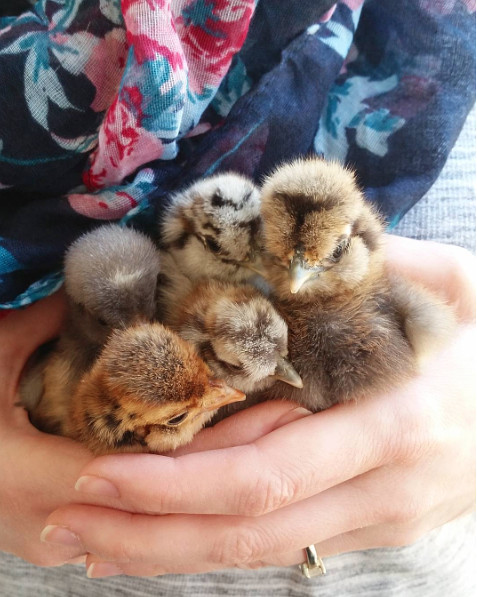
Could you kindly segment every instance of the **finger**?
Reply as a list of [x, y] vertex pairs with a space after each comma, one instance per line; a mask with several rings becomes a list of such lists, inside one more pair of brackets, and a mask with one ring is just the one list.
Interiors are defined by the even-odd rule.
[[[391, 432], [396, 426], [396, 421], [386, 408], [371, 408], [370, 401], [363, 400], [358, 407], [354, 404], [342, 405], [301, 419], [279, 428], [248, 445], [191, 454], [175, 458], [153, 455], [127, 454], [97, 458], [84, 469], [76, 487], [83, 495], [96, 493], [98, 502], [110, 504], [110, 497], [116, 498], [115, 507], [139, 512], [168, 513], [231, 514], [249, 516], [257, 516], [308, 497], [375, 467], [388, 457], [388, 450], [392, 449]], [[387, 437], [384, 450], [382, 436]], [[313, 438], [304, 444], [303, 438]]]
[[297, 407], [296, 403], [285, 401], [270, 401], [265, 403], [261, 403], [241, 411], [219, 422], [212, 427], [204, 429], [195, 437], [192, 443], [176, 450], [169, 455], [176, 457], [187, 454], [210, 450], [222, 449], [247, 444], [252, 442], [282, 426], [312, 414], [311, 412], [301, 407]]
[[[392, 547], [403, 547], [414, 543], [426, 534], [429, 529], [422, 527], [414, 529], [403, 529], [397, 525], [374, 525], [340, 534], [322, 542], [313, 544], [319, 558], [325, 558], [349, 552]], [[257, 568], [271, 566], [285, 566], [300, 565], [306, 561], [305, 548], [282, 553], [272, 554], [260, 561], [252, 563], [249, 568]]]
[[[358, 528], [314, 544], [318, 557], [325, 558], [349, 552], [381, 548], [395, 548], [413, 545], [434, 529], [443, 524], [441, 519], [437, 524], [435, 516], [431, 515], [422, 520], [403, 523], [373, 525], [362, 528]], [[276, 554], [254, 563], [249, 568], [256, 568], [266, 566], [287, 566], [303, 563], [306, 558], [303, 550], [295, 550]], [[462, 512], [462, 517], [474, 511], [470, 509]], [[449, 518], [448, 522], [453, 518]]]
[[[414, 544], [425, 536], [431, 531], [456, 518], [454, 511], [451, 516], [442, 518], [441, 508], [436, 508], [423, 518], [418, 520], [397, 521], [393, 523], [378, 524], [351, 530], [314, 544], [318, 557], [325, 558], [348, 552], [382, 548], [393, 548], [409, 546]], [[252, 564], [251, 568], [267, 566], [289, 566], [295, 564], [300, 564], [305, 561], [304, 550], [295, 550], [277, 554]], [[470, 507], [463, 510], [459, 516], [464, 517], [473, 513], [474, 509]]]
[[388, 267], [421, 284], [454, 306], [459, 317], [464, 321], [475, 321], [475, 299], [476, 275], [475, 258], [471, 253], [460, 247], [442, 244], [430, 241], [419, 241], [391, 235], [385, 235], [386, 258]]
[[[386, 524], [366, 527], [340, 534], [322, 542], [313, 544], [319, 557], [325, 558], [349, 552], [386, 547], [401, 547], [413, 544], [427, 533], [430, 527], [423, 525], [411, 529], [398, 525], [391, 525]], [[144, 563], [118, 563], [99, 559], [94, 555], [90, 554], [86, 559], [86, 564], [88, 577], [93, 578], [121, 575], [152, 577], [164, 574], [163, 568], [156, 564]], [[307, 560], [304, 548], [290, 551], [266, 554], [261, 560], [236, 564], [235, 567], [245, 569], [256, 569], [273, 566], [286, 567], [302, 564]]]
[[377, 471], [373, 471], [365, 482], [360, 478], [328, 490], [316, 496], [260, 517], [247, 517], [180, 515], [154, 516], [128, 513], [99, 507], [71, 506], [58, 510], [49, 517], [48, 524], [67, 528], [80, 538], [81, 543], [90, 554], [88, 564], [107, 561], [116, 563], [126, 575], [143, 573], [146, 568], [150, 574], [181, 573], [192, 573], [236, 566], [247, 567], [257, 562], [272, 563], [276, 554], [301, 549], [307, 545], [324, 541], [357, 528], [378, 524], [386, 517], [382, 494], [369, 504], [369, 494], [365, 490], [376, 486]]

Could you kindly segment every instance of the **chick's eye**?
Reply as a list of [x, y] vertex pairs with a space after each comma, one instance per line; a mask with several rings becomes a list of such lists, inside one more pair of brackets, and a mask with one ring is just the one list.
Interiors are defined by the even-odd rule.
[[222, 366], [227, 370], [232, 373], [234, 373], [241, 372], [243, 369], [242, 365], [235, 365], [231, 363], [224, 361], [219, 361]]
[[338, 260], [342, 256], [344, 248], [343, 245], [339, 245], [334, 251], [332, 255], [332, 257], [334, 260]]
[[349, 245], [349, 241], [344, 241], [339, 244], [332, 253], [331, 258], [334, 261], [339, 261], [348, 247]]
[[174, 417], [169, 420], [168, 420], [166, 424], [170, 426], [174, 426], [178, 425], [184, 421], [188, 415], [188, 411]]
[[219, 253], [220, 251], [220, 247], [216, 240], [210, 237], [206, 237], [205, 239], [205, 243], [208, 249], [214, 253]]
[[108, 325], [106, 320], [104, 318], [98, 317], [97, 320], [100, 325], [104, 327], [106, 327]]

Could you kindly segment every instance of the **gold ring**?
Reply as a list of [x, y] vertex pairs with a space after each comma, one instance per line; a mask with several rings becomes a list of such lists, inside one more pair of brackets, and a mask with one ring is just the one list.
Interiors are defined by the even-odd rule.
[[307, 560], [302, 565], [301, 563], [299, 567], [303, 575], [307, 578], [311, 578], [315, 576], [321, 576], [326, 574], [326, 569], [324, 564], [320, 557], [318, 557], [314, 544], [309, 546], [305, 548], [305, 551]]

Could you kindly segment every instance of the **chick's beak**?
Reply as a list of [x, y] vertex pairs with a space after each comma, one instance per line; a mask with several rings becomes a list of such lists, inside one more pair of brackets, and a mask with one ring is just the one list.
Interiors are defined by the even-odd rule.
[[279, 357], [277, 361], [277, 366], [273, 377], [290, 385], [299, 389], [303, 388], [303, 382], [300, 376], [290, 362], [290, 361], [283, 357]]
[[201, 408], [202, 411], [212, 411], [229, 404], [240, 401], [244, 401], [247, 397], [244, 393], [229, 386], [223, 381], [219, 379], [212, 378], [209, 382], [209, 386], [206, 395], [202, 401]]
[[309, 279], [321, 273], [325, 269], [321, 266], [311, 267], [306, 267], [302, 256], [295, 254], [291, 261], [289, 269], [290, 285], [290, 292], [295, 295]]

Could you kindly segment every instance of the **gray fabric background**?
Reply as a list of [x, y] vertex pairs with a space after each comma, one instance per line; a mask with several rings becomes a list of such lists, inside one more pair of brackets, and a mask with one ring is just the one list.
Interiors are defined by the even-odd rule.
[[[11, 555], [0, 553], [0, 597], [91, 597], [206, 596], [225, 595], [237, 597], [257, 595], [261, 597], [303, 596], [330, 597], [367, 596], [390, 597], [474, 597], [476, 588], [476, 574], [475, 523], [474, 516], [467, 516], [434, 531], [410, 547], [355, 552], [326, 559], [328, 575], [310, 580], [303, 578], [296, 567], [286, 568], [270, 568], [257, 571], [234, 570], [200, 575], [168, 576], [151, 579], [120, 577], [92, 580], [86, 578], [83, 566], [66, 566], [62, 568], [44, 569], [35, 567]], [[475, 252], [475, 108], [470, 116], [440, 177], [428, 194], [409, 212], [393, 232], [400, 235], [457, 244]]]

